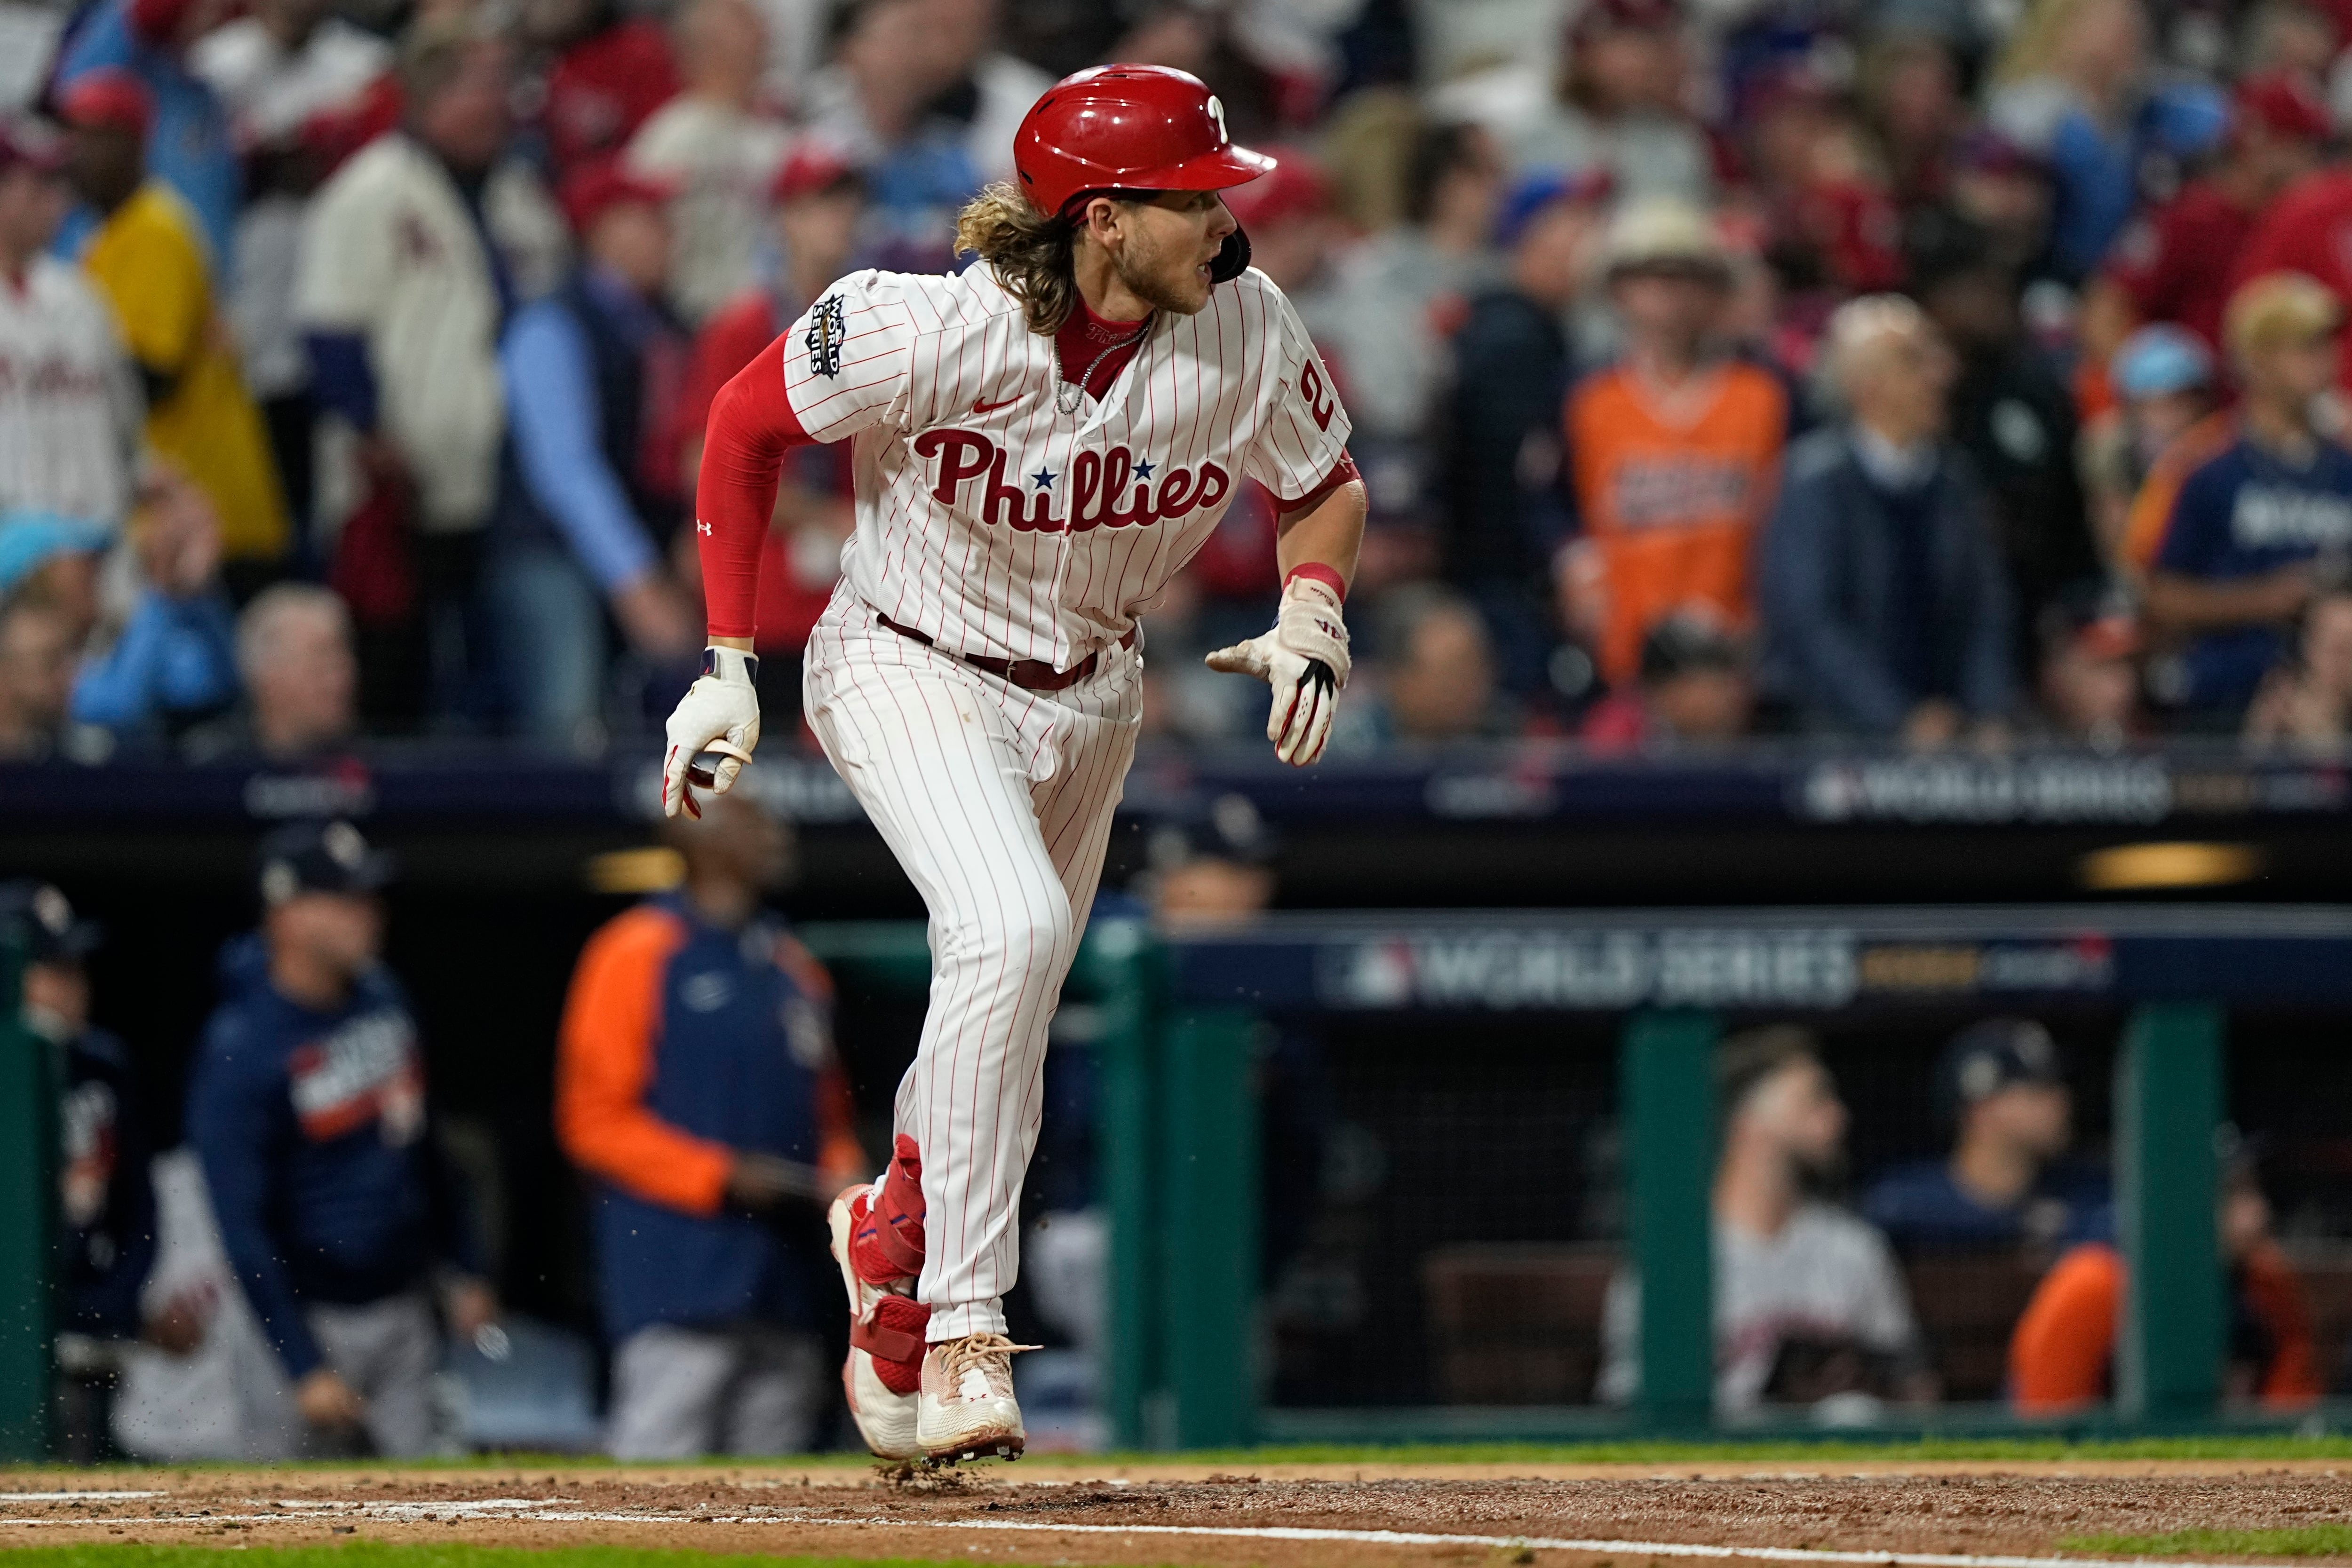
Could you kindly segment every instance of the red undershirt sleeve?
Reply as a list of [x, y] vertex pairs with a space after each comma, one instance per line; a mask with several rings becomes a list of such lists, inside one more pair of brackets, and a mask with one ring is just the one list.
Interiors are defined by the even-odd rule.
[[719, 390], [712, 404], [697, 488], [698, 541], [710, 637], [751, 637], [756, 630], [755, 603], [759, 562], [774, 508], [783, 455], [791, 447], [814, 444], [793, 411], [786, 392], [783, 368], [787, 335], [779, 337]]

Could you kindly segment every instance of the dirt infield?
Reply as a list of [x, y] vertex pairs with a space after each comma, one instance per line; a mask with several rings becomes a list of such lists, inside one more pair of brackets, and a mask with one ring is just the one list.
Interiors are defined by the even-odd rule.
[[2102, 1461], [2074, 1463], [1599, 1466], [1286, 1465], [1238, 1473], [1182, 1465], [1074, 1461], [987, 1466], [911, 1479], [840, 1463], [648, 1470], [533, 1466], [509, 1470], [0, 1472], [0, 1547], [102, 1541], [204, 1542], [225, 1546], [368, 1539], [551, 1546], [599, 1542], [733, 1552], [906, 1556], [994, 1563], [1319, 1565], [1558, 1563], [1640, 1568], [1693, 1562], [1946, 1561], [1942, 1568], [1992, 1568], [2060, 1554], [2068, 1537], [2352, 1523], [2352, 1462]]

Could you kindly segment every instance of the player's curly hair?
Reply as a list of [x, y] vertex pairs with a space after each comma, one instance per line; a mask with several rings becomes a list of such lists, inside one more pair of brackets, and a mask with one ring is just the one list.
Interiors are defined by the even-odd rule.
[[1048, 337], [1057, 331], [1076, 308], [1079, 297], [1074, 271], [1075, 226], [1064, 218], [1039, 214], [1012, 183], [1000, 182], [988, 185], [964, 207], [958, 218], [955, 245], [959, 253], [971, 252], [992, 267], [1007, 290], [1022, 301], [1030, 330]]

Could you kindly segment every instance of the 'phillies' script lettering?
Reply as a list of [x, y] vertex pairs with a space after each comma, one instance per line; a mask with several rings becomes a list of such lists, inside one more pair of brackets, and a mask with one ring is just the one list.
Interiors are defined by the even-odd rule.
[[[1152, 465], [1139, 465], [1126, 445], [1078, 452], [1069, 463], [1067, 477], [1045, 472], [1007, 481], [1007, 453], [986, 436], [962, 430], [937, 429], [919, 434], [913, 444], [917, 456], [938, 461], [931, 496], [943, 505], [955, 505], [960, 488], [969, 481], [983, 480], [983, 491], [971, 510], [987, 524], [1010, 526], [1018, 531], [1076, 532], [1147, 525], [1220, 505], [1231, 492], [1232, 477], [1214, 463], [1203, 463], [1198, 474], [1181, 465], [1155, 473]], [[1067, 490], [1069, 509], [1066, 518], [1055, 512], [1056, 491]]]

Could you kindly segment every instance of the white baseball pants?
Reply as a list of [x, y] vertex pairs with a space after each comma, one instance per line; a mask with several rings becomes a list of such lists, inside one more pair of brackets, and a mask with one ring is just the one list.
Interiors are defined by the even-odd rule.
[[897, 1094], [895, 1131], [915, 1136], [922, 1155], [926, 1254], [916, 1298], [931, 1309], [928, 1338], [935, 1342], [1005, 1330], [1001, 1299], [1018, 1276], [1018, 1205], [1039, 1129], [1047, 1031], [1098, 883], [1112, 819], [1136, 746], [1141, 709], [1140, 651], [1108, 646], [1093, 675], [1058, 693], [1030, 693], [889, 629], [844, 585], [812, 633], [803, 667], [805, 714], [823, 747], [926, 901], [932, 966], [929, 1002], [916, 1058]]

